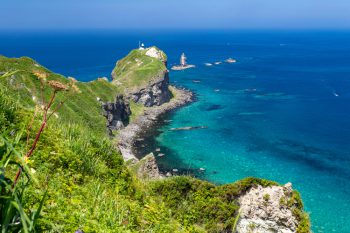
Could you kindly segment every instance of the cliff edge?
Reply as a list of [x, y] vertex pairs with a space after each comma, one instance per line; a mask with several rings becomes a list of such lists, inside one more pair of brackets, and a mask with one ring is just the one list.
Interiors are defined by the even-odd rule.
[[127, 98], [135, 102], [143, 105], [149, 107], [156, 105], [158, 106], [170, 100], [171, 94], [168, 88], [169, 82], [169, 73], [166, 66], [167, 62], [167, 57], [164, 52], [156, 47], [151, 47], [144, 49], [137, 49], [133, 50], [125, 57], [117, 62], [115, 67], [112, 72], [113, 83], [122, 89]]

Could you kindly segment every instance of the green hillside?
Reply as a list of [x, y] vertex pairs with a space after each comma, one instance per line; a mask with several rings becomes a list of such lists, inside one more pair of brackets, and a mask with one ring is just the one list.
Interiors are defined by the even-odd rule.
[[[113, 100], [118, 92], [117, 87], [104, 79], [100, 79], [87, 83], [77, 82], [76, 84], [82, 93], [76, 93], [72, 96], [68, 96], [69, 100], [62, 107], [58, 112], [56, 117], [62, 122], [78, 123], [83, 124], [91, 128], [95, 131], [100, 133], [104, 133], [105, 120], [101, 113], [101, 107], [98, 98], [99, 98], [104, 102]], [[34, 72], [44, 72], [48, 74], [48, 80], [56, 80], [66, 84], [70, 81], [64, 76], [54, 73], [39, 65], [33, 60], [26, 57], [18, 58], [7, 58], [0, 55], [0, 71], [19, 71], [12, 76], [0, 80], [0, 83], [7, 88], [7, 95], [8, 95], [15, 100], [23, 107], [27, 109], [31, 109], [40, 102], [41, 97], [39, 80], [35, 77]], [[58, 103], [68, 97], [60, 92], [57, 98], [57, 104]], [[44, 87], [44, 97], [49, 99], [50, 89]]]

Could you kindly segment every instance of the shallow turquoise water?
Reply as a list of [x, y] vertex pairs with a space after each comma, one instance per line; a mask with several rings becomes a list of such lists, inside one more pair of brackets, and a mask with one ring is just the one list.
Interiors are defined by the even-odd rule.
[[[228, 183], [249, 176], [254, 176], [273, 180], [283, 183], [291, 181], [294, 187], [301, 192], [306, 208], [310, 212], [314, 232], [329, 232], [350, 233], [350, 144], [350, 32], [338, 31], [309, 32], [305, 31], [168, 31], [157, 32], [73, 31], [0, 32], [0, 54], [8, 56], [29, 56], [56, 72], [75, 77], [83, 81], [88, 81], [101, 76], [109, 77], [117, 59], [125, 56], [130, 49], [135, 48], [140, 40], [149, 45], [156, 45], [167, 52], [170, 65], [177, 62], [182, 51], [188, 55], [189, 62], [198, 66], [194, 69], [170, 73], [171, 83], [191, 89], [197, 94], [197, 102], [164, 117], [168, 120], [156, 134], [156, 140], [150, 140], [147, 149], [152, 150], [159, 146], [165, 155], [157, 160], [164, 171], [176, 168], [184, 172], [194, 173], [200, 177], [216, 183]], [[224, 63], [207, 68], [204, 63], [224, 60], [229, 57], [237, 58], [238, 63], [232, 64]], [[203, 126], [207, 128], [188, 131], [173, 131], [169, 129], [183, 126]], [[206, 172], [198, 172], [201, 167], [205, 168]]]

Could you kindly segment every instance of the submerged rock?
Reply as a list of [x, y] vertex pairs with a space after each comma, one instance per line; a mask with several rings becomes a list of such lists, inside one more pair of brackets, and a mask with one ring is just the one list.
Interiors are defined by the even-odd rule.
[[182, 131], [189, 130], [204, 129], [208, 127], [206, 126], [188, 126], [186, 127], [172, 128], [169, 130], [174, 131]]

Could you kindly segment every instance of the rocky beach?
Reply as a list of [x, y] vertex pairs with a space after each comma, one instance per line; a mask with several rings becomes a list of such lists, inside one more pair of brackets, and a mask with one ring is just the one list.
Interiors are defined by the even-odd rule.
[[146, 108], [143, 114], [139, 116], [131, 123], [123, 129], [119, 131], [117, 142], [118, 147], [125, 161], [133, 160], [134, 162], [139, 160], [135, 154], [135, 142], [138, 140], [143, 140], [143, 138], [139, 138], [140, 134], [146, 135], [148, 130], [153, 130], [152, 126], [154, 126], [161, 115], [165, 114], [170, 111], [176, 109], [185, 105], [193, 101], [194, 97], [193, 93], [190, 91], [185, 89], [181, 89], [171, 86], [171, 90], [173, 97], [170, 101], [159, 106], [154, 106]]

